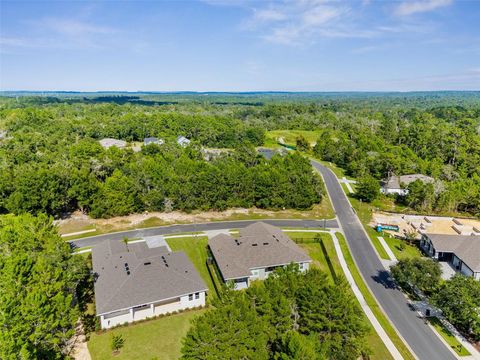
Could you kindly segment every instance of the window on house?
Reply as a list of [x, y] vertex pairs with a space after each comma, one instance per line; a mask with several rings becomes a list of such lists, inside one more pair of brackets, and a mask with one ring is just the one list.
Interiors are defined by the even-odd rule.
[[200, 293], [196, 292], [198, 293], [195, 293], [195, 299], [199, 299], [200, 297]]
[[189, 301], [192, 301], [193, 299], [193, 294], [189, 294]]

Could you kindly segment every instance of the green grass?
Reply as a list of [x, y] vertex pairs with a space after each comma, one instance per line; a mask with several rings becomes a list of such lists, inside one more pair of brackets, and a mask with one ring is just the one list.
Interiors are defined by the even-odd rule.
[[[416, 258], [423, 256], [420, 251], [416, 246], [408, 244], [405, 240], [395, 238], [390, 235], [386, 233], [376, 235], [378, 236], [383, 236], [387, 244], [393, 252], [397, 259]], [[404, 246], [403, 251], [401, 245], [402, 243]]]
[[438, 318], [434, 317], [431, 317], [427, 319], [435, 329], [459, 356], [467, 356], [471, 355], [466, 348], [461, 345], [461, 344], [450, 331], [446, 328], [444, 326]]
[[208, 295], [211, 299], [216, 296], [215, 290], [212, 278], [211, 278], [206, 264], [207, 256], [207, 251], [208, 237], [204, 236], [200, 236], [196, 237], [192, 236], [193, 237], [171, 238], [167, 238], [166, 241], [172, 250], [173, 251], [184, 251], [197, 270], [209, 289]]
[[338, 239], [348, 267], [352, 275], [366, 302], [383, 328], [398, 350], [405, 359], [415, 359], [407, 347], [399, 336], [378, 304], [365, 283], [352, 257], [344, 236], [340, 233], [336, 233]]
[[301, 135], [301, 136], [305, 137], [307, 141], [311, 144], [316, 143], [320, 135], [320, 131], [293, 130], [274, 130], [272, 131], [268, 131], [266, 135], [267, 139], [266, 144], [275, 143], [276, 145], [278, 137], [283, 137], [285, 144], [292, 145], [296, 146], [296, 141], [297, 137]]
[[[92, 333], [88, 343], [88, 347], [93, 360], [105, 360], [109, 359], [126, 360], [137, 360], [152, 359], [155, 357], [159, 359], [171, 360], [178, 359], [181, 354], [181, 340], [186, 334], [189, 328], [192, 319], [206, 310], [193, 310], [174, 315], [171, 315], [124, 327], [114, 329], [101, 334]], [[113, 334], [122, 336], [125, 341], [124, 347], [120, 351], [118, 355], [113, 355], [110, 347], [111, 337]]]
[[294, 241], [298, 239], [304, 240], [313, 239], [317, 236], [320, 236], [323, 241], [324, 249], [322, 247], [319, 243], [300, 243], [299, 246], [308, 252], [313, 261], [313, 266], [323, 271], [329, 275], [329, 279], [333, 282], [338, 276], [342, 274], [342, 270], [334, 247], [332, 239], [330, 234], [326, 233], [296, 232], [289, 232], [288, 235]]

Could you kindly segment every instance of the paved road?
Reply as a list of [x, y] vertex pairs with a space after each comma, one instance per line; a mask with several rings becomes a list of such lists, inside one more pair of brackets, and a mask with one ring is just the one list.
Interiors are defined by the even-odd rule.
[[[126, 231], [122, 232], [100, 235], [70, 241], [71, 245], [77, 247], [84, 247], [93, 246], [108, 239], [117, 240], [121, 240], [125, 237], [134, 238], [138, 238], [157, 235], [164, 235], [181, 232], [191, 232], [212, 230], [233, 229], [242, 228], [247, 226], [260, 220], [244, 220], [242, 221], [235, 221], [215, 222], [194, 224], [174, 225]], [[283, 227], [320, 228], [325, 225], [328, 228], [338, 228], [338, 223], [335, 219], [327, 220], [261, 220], [262, 221], [276, 226]]]
[[353, 256], [362, 275], [378, 301], [392, 322], [420, 360], [445, 360], [456, 359], [453, 355], [416, 313], [409, 308], [407, 301], [402, 292], [397, 289], [377, 256], [357, 216], [353, 210], [336, 177], [329, 169], [312, 160], [312, 164], [322, 175], [339, 222], [344, 232]]

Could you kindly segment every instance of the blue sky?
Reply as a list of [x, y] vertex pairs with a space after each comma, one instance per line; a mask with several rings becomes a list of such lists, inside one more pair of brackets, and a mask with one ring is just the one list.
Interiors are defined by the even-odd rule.
[[343, 91], [480, 90], [480, 1], [442, 0], [356, 1], [326, 0], [245, 1], [235, 0], [174, 1], [43, 1], [1, 0], [0, 5], [0, 90], [72, 90], [87, 91], [110, 90], [139, 91], [246, 91], [271, 90], [294, 91]]

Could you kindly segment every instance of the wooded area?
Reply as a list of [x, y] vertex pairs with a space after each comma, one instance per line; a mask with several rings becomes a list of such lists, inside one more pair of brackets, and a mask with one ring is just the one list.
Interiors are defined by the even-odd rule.
[[[54, 216], [79, 208], [99, 218], [147, 210], [163, 210], [222, 209], [233, 206], [271, 208], [307, 208], [320, 200], [320, 181], [304, 175], [309, 163], [294, 155], [269, 161], [259, 160], [251, 147], [264, 144], [266, 131], [282, 129], [319, 131], [320, 136], [312, 151], [314, 155], [346, 169], [348, 174], [359, 178], [371, 176], [378, 180], [394, 174], [420, 173], [434, 177], [441, 186], [413, 184], [409, 197], [401, 202], [419, 211], [456, 212], [475, 215], [480, 214], [480, 101], [477, 93], [447, 93], [425, 94], [372, 94], [354, 95], [277, 94], [213, 95], [208, 98], [193, 94], [148, 94], [138, 97], [108, 95], [95, 97], [25, 97], [1, 99], [0, 129], [7, 132], [0, 141], [0, 211], [5, 212], [45, 212]], [[104, 150], [97, 141], [107, 137], [130, 141], [141, 141], [151, 135], [167, 140], [159, 149], [153, 145], [138, 152], [114, 149]], [[202, 160], [201, 147], [236, 148], [235, 156], [224, 155], [210, 162]], [[181, 134], [193, 140], [193, 147], [185, 149], [175, 145], [175, 138]]]
[[192, 327], [184, 340], [182, 359], [241, 359], [357, 359], [362, 355], [368, 354], [368, 348], [366, 344], [367, 327], [358, 304], [349, 289], [349, 285], [343, 278], [333, 284], [327, 280], [327, 275], [316, 269], [311, 269], [305, 274], [300, 273], [296, 264], [283, 269], [278, 269], [263, 282], [256, 283], [245, 291], [227, 290], [211, 309], [193, 321]]

